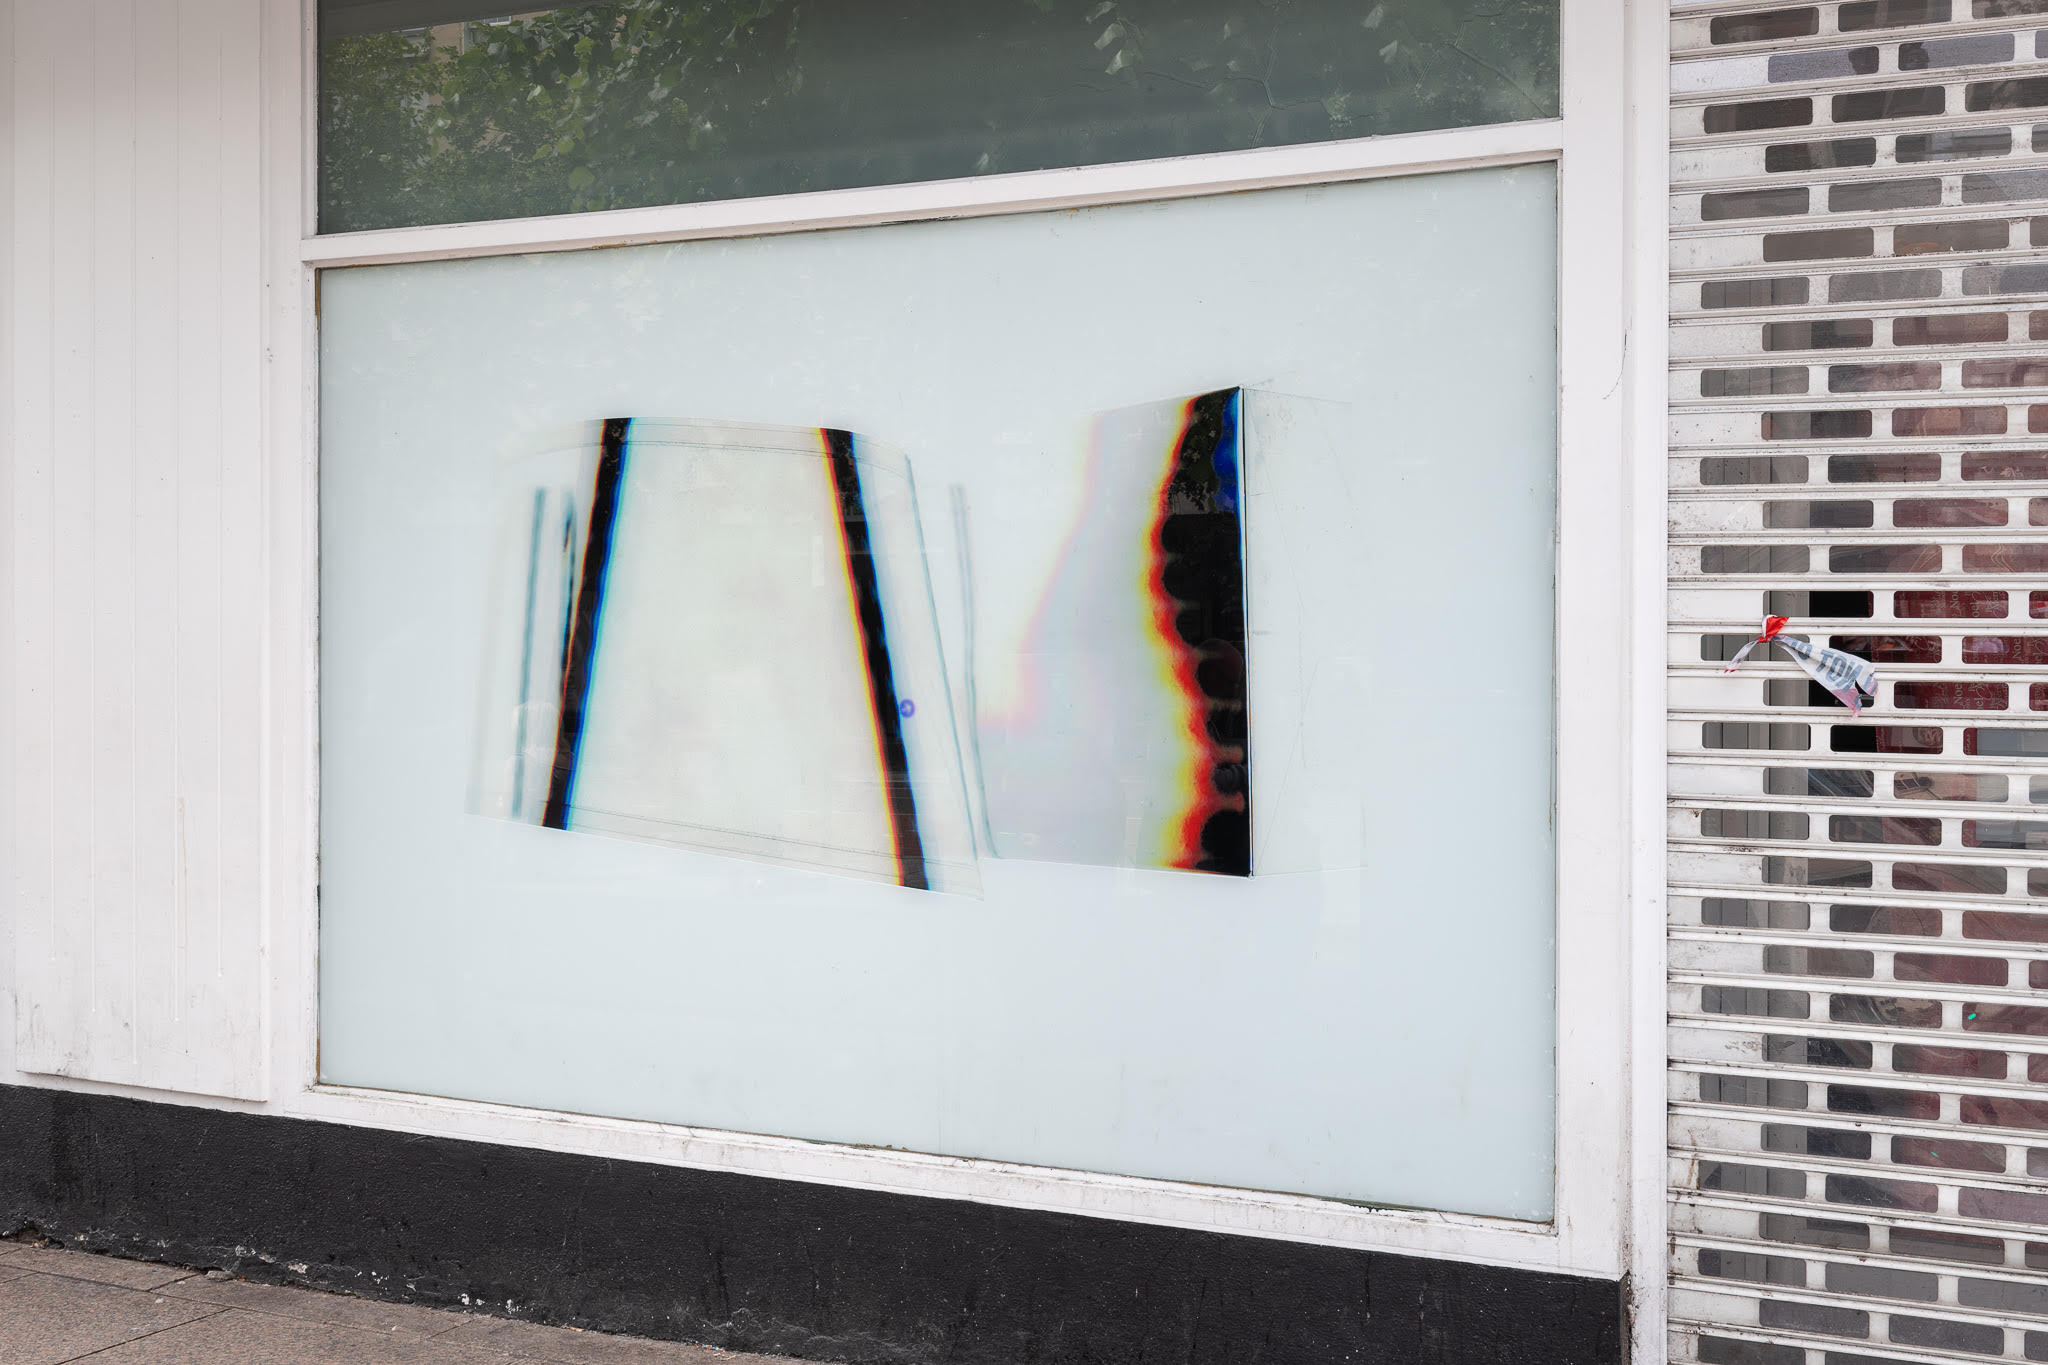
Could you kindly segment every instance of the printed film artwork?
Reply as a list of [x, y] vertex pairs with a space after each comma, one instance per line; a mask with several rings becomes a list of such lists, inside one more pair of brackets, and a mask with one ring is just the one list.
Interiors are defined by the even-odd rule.
[[908, 469], [899, 455], [843, 431], [611, 419], [531, 463], [501, 555], [475, 804], [480, 812], [557, 828], [662, 842], [928, 889], [976, 892], [975, 854]]
[[979, 717], [985, 796], [996, 852], [1002, 856], [1117, 866], [1150, 866], [1242, 875], [1251, 873], [1241, 392], [1235, 389], [1111, 412], [1093, 424], [1085, 511], [1063, 548], [1017, 665], [1022, 677], [1017, 711]]
[[1031, 564], [977, 565], [975, 571], [1033, 573], [1045, 586], [1020, 649], [981, 666], [1006, 670], [1008, 708], [975, 715], [972, 649], [957, 655], [957, 710], [909, 458], [855, 433], [832, 429], [608, 418], [516, 463], [498, 558], [472, 805], [478, 813], [559, 829], [637, 839], [926, 889], [978, 895], [980, 856], [1244, 875], [1253, 873], [1248, 684], [1244, 393], [1229, 389], [1106, 413], [1094, 423], [1085, 452], [1088, 483], [1079, 518]]

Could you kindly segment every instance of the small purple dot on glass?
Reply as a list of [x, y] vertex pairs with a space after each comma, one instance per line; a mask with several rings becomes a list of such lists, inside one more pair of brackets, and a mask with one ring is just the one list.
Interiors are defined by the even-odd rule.
[[899, 703], [899, 714], [904, 718], [908, 718], [914, 715], [916, 709], [913, 701], [906, 698]]

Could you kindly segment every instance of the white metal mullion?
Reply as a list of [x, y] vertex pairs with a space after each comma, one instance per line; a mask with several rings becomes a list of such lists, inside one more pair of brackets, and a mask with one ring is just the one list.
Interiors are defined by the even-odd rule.
[[1047, 211], [1555, 160], [1564, 146], [1563, 121], [1552, 119], [992, 176], [535, 217], [309, 236], [301, 243], [301, 260], [318, 267], [404, 262], [747, 236]]
[[[1661, 192], [1655, 219], [1634, 205], [1646, 170], [1661, 191], [1661, 167], [1631, 166], [1631, 151], [1644, 137], [1616, 103], [1615, 76], [1630, 71], [1628, 13], [1619, 0], [1564, 0], [1561, 15], [1563, 145], [1560, 172], [1557, 823], [1558, 876], [1557, 1225], [1566, 1263], [1660, 1280], [1662, 1239], [1635, 1235], [1644, 1201], [1658, 1200], [1662, 1174], [1640, 1169], [1628, 1143], [1638, 1106], [1628, 1078], [1645, 1073], [1633, 1049], [1660, 1045], [1661, 1031], [1631, 1012], [1655, 1003], [1625, 984], [1660, 956], [1637, 936], [1661, 939], [1661, 869], [1623, 857], [1612, 836], [1629, 827], [1641, 744], [1657, 735], [1632, 655], [1611, 646], [1636, 639], [1647, 655], [1662, 631], [1637, 632], [1636, 608], [1662, 588], [1638, 583], [1632, 600], [1628, 570], [1642, 525], [1661, 522], [1661, 453], [1662, 355], [1649, 364], [1629, 350], [1630, 322], [1653, 297], [1660, 331], [1663, 287]], [[1632, 428], [1638, 383], [1661, 411], [1656, 429]], [[1656, 1316], [1662, 1307], [1653, 1293], [1631, 1304], [1635, 1314]], [[1577, 649], [1573, 641], [1612, 641], [1608, 650]], [[1655, 90], [1661, 98], [1663, 58], [1658, 44]], [[1634, 911], [1646, 896], [1652, 910]]]

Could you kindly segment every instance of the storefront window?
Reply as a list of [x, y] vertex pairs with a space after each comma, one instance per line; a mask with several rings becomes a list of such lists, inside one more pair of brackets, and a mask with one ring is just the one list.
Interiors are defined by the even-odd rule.
[[498, 0], [323, 0], [319, 8], [320, 230], [327, 232], [538, 215], [914, 182], [1554, 117], [1558, 114], [1558, 0], [976, 0], [877, 0], [816, 6], [780, 0], [627, 0], [544, 9]]
[[1540, 164], [1052, 213], [606, 250], [328, 269], [321, 277], [321, 1078], [328, 1082], [810, 1139], [1540, 1220], [1552, 1214], [1555, 1105], [1556, 170]]

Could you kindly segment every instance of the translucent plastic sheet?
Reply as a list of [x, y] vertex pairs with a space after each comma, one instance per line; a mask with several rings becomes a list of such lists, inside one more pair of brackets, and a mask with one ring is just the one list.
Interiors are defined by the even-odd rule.
[[1092, 424], [1084, 512], [1061, 548], [1053, 579], [1015, 659], [1014, 709], [978, 718], [989, 824], [998, 854], [1078, 863], [1175, 868], [1242, 875], [1252, 872], [1241, 471], [1242, 392], [1234, 389], [1112, 412]]
[[937, 890], [978, 892], [979, 884], [909, 468], [902, 457], [843, 431], [615, 419], [592, 424], [559, 448], [514, 467], [500, 541], [473, 802], [477, 811], [557, 828], [629, 837]]
[[[1328, 550], [1300, 565], [1289, 511], [1315, 499], [1331, 472], [1327, 405], [1235, 388], [1110, 411], [1089, 422], [1083, 447], [1045, 452], [1086, 468], [1076, 515], [982, 569], [1046, 585], [1014, 650], [971, 649], [973, 494], [953, 487], [958, 561], [929, 564], [909, 458], [853, 432], [617, 417], [561, 433], [505, 465], [471, 809], [549, 828], [631, 838], [932, 890], [979, 894], [973, 794], [984, 856], [1239, 875], [1358, 866], [1366, 852], [1357, 838], [1310, 838], [1341, 793], [1307, 790], [1295, 764], [1304, 736], [1324, 755], [1351, 747], [1343, 713], [1305, 717], [1293, 667], [1254, 672], [1248, 620], [1270, 618], [1315, 672], [1343, 637], [1298, 636], [1302, 574], [1337, 570]], [[957, 722], [931, 580], [934, 566], [962, 607], [951, 628], [963, 678]], [[1256, 736], [1273, 747], [1273, 829], [1254, 819]], [[1261, 511], [1274, 535], [1252, 536]]]

